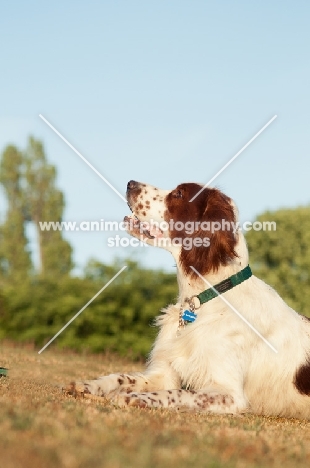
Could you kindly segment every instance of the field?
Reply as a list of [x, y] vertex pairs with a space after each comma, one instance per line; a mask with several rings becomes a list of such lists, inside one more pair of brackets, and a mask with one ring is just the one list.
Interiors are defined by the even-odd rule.
[[117, 371], [141, 370], [142, 364], [132, 363], [113, 355], [84, 355], [56, 352], [50, 347], [40, 355], [30, 347], [16, 347], [9, 343], [1, 343], [0, 348], [0, 366], [9, 368], [9, 376], [0, 378], [0, 466], [7, 468], [43, 468], [55, 467], [76, 468], [105, 467], [109, 468], [134, 467], [208, 467], [212, 468], [253, 467], [310, 467], [310, 422], [275, 418], [258, 417], [251, 415], [239, 417], [189, 413], [176, 413], [165, 410], [121, 409], [112, 406], [104, 400], [100, 402], [84, 399], [77, 399], [63, 395], [57, 386], [76, 378], [90, 378]]

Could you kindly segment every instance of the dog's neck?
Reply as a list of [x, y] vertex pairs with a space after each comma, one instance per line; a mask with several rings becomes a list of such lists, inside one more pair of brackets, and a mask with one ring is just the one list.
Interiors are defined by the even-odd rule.
[[183, 303], [185, 299], [198, 294], [205, 290], [210, 288], [210, 286], [214, 286], [222, 281], [239, 272], [243, 268], [238, 261], [233, 261], [229, 265], [220, 267], [218, 271], [213, 271], [203, 275], [203, 279], [194, 273], [193, 276], [190, 276], [184, 272], [182, 265], [177, 265], [177, 275], [179, 290], [179, 301]]
[[241, 232], [239, 233], [236, 248], [237, 258], [233, 259], [228, 265], [222, 266], [216, 271], [211, 271], [204, 275], [203, 276], [204, 280], [195, 273], [191, 276], [185, 273], [184, 269], [179, 259], [180, 255], [174, 254], [177, 267], [177, 276], [179, 288], [179, 302], [184, 303], [185, 298], [187, 298], [196, 295], [209, 288], [209, 285], [215, 285], [237, 273], [247, 266], [249, 261], [248, 256], [248, 251], [244, 237]]

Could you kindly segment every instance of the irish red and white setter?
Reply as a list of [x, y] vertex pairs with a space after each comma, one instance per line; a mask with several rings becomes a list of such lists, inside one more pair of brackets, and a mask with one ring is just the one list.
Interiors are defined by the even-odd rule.
[[[310, 320], [290, 308], [272, 288], [253, 275], [232, 286], [232, 278], [236, 278], [240, 272], [249, 270], [248, 250], [242, 232], [236, 228], [238, 221], [238, 212], [232, 200], [216, 188], [205, 188], [194, 200], [190, 201], [203, 186], [195, 183], [183, 183], [170, 192], [131, 180], [127, 187], [128, 204], [133, 214], [125, 218], [130, 234], [152, 245], [160, 246], [170, 251], [176, 261], [179, 292], [177, 303], [166, 307], [157, 319], [159, 331], [144, 372], [115, 374], [104, 376], [94, 380], [72, 383], [67, 391], [72, 394], [89, 394], [107, 398], [119, 406], [156, 407], [218, 413], [252, 413], [310, 419]], [[223, 285], [211, 299], [201, 304], [196, 296], [212, 286]], [[188, 308], [192, 318], [187, 320], [183, 313]]]

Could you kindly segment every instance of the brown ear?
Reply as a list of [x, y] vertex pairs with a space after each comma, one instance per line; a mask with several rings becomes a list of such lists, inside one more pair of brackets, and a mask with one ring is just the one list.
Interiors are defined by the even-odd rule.
[[[232, 224], [236, 222], [233, 208], [228, 197], [216, 189], [206, 189], [204, 196], [204, 211], [200, 220], [199, 229], [188, 236], [192, 239], [192, 248], [188, 251], [182, 245], [180, 260], [182, 266], [186, 274], [190, 276], [196, 276], [196, 274], [191, 268], [192, 265], [202, 276], [212, 271], [217, 271], [221, 266], [225, 266], [234, 258], [238, 256], [235, 251], [236, 243], [236, 238], [234, 233]], [[219, 225], [213, 223], [220, 223], [221, 228], [212, 232], [212, 228]], [[195, 246], [200, 243], [194, 239], [203, 239], [202, 246]], [[206, 228], [210, 222], [210, 230]], [[209, 247], [208, 243], [206, 239], [209, 239]]]

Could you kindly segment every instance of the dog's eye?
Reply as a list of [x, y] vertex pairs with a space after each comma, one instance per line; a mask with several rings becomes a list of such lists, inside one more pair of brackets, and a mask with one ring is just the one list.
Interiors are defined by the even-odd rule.
[[173, 195], [174, 198], [183, 198], [183, 194], [181, 190], [178, 190], [174, 192]]

